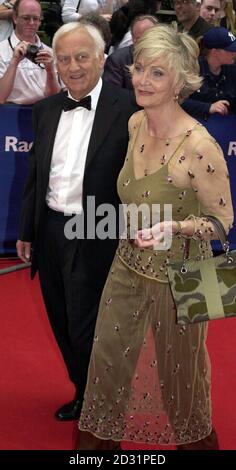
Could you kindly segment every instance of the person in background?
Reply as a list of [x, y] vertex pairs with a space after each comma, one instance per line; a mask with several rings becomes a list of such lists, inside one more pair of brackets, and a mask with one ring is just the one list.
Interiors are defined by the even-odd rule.
[[211, 115], [217, 113], [223, 116], [229, 113], [236, 113], [236, 67], [235, 63], [236, 59], [236, 39], [231, 32], [222, 27], [214, 27], [203, 36], [201, 43], [201, 55], [199, 60], [200, 66], [200, 74], [203, 78], [203, 82], [200, 88], [187, 99], [182, 105], [187, 112], [196, 118], [201, 119], [206, 119]]
[[232, 0], [221, 0], [221, 8], [219, 14], [219, 25], [226, 28], [227, 29], [232, 32], [235, 33], [236, 28], [235, 17], [235, 13], [233, 4]]
[[13, 23], [12, 19], [13, 13], [13, 7], [16, 0], [6, 1], [8, 0], [0, 0], [0, 41], [2, 41], [8, 37], [10, 37], [9, 36], [13, 30]]
[[[16, 0], [13, 9], [13, 20], [15, 25], [15, 29], [9, 37], [0, 43], [0, 103], [13, 103], [27, 105], [32, 104], [40, 99], [58, 92], [60, 88], [54, 68], [53, 58], [51, 48], [41, 42], [37, 34], [41, 21], [41, 6], [39, 0]], [[38, 50], [29, 56], [29, 45], [32, 50], [32, 45], [37, 46]]]
[[[82, 15], [93, 12], [98, 12], [100, 13], [101, 6], [99, 0], [62, 0], [61, 5], [62, 3], [62, 17], [63, 23], [73, 22], [74, 21], [78, 21]], [[102, 16], [109, 21], [111, 18], [111, 14], [105, 13], [104, 14], [101, 12]]]
[[[121, 199], [128, 209], [127, 225], [128, 229], [127, 236], [122, 236], [101, 299], [95, 333], [83, 406], [79, 423], [77, 450], [99, 450], [111, 447], [110, 439], [118, 446], [120, 440], [157, 445], [177, 445], [178, 450], [219, 450], [216, 433], [212, 426], [210, 362], [206, 347], [207, 321], [184, 326], [176, 324], [176, 312], [167, 275], [167, 263], [174, 260], [183, 261], [184, 240], [191, 239], [189, 258], [194, 259], [212, 257], [210, 241], [218, 236], [206, 214], [212, 214], [220, 220], [228, 233], [233, 221], [233, 213], [227, 167], [221, 149], [203, 126], [183, 111], [178, 101], [200, 87], [197, 44], [187, 33], [177, 33], [171, 26], [159, 25], [147, 30], [135, 45], [132, 75], [137, 104], [144, 109], [132, 115], [129, 121], [130, 142], [125, 162], [118, 179], [118, 190]], [[166, 216], [167, 204], [172, 205], [172, 213]], [[166, 242], [169, 234], [171, 243]]]
[[204, 20], [213, 25], [216, 26], [219, 18], [219, 14], [221, 6], [220, 1], [221, 0], [202, 0], [201, 6], [200, 9], [200, 15]]
[[[32, 276], [38, 271], [44, 300], [51, 325], [66, 365], [70, 379], [75, 387], [75, 396], [73, 400], [57, 410], [54, 416], [61, 421], [75, 420], [79, 418], [81, 409], [100, 296], [117, 246], [117, 240], [98, 236], [97, 232], [89, 227], [96, 227], [100, 220], [99, 211], [106, 204], [118, 210], [119, 200], [116, 188], [116, 181], [125, 157], [128, 141], [127, 123], [129, 118], [137, 108], [132, 93], [102, 81], [101, 77], [104, 61], [104, 41], [98, 29], [91, 25], [74, 22], [62, 26], [53, 37], [53, 48], [58, 72], [68, 91], [57, 94], [36, 104], [33, 110], [33, 119], [35, 135], [34, 145], [30, 155], [29, 172], [24, 193], [17, 251], [19, 257], [24, 261], [29, 261], [32, 247]], [[76, 234], [73, 229], [77, 221], [82, 232]]]
[[139, 15], [144, 15], [146, 14], [155, 15], [156, 11], [156, 1], [152, 0], [129, 0], [125, 5], [113, 13], [110, 23], [110, 25], [112, 36], [111, 45], [108, 53], [111, 54], [116, 50], [120, 48], [126, 47], [132, 44], [132, 38], [130, 28], [130, 26], [135, 17]]
[[133, 90], [132, 80], [130, 72], [129, 67], [133, 62], [133, 48], [136, 42], [141, 36], [144, 31], [149, 28], [158, 23], [156, 17], [149, 15], [139, 15], [141, 16], [136, 16], [130, 26], [133, 44], [129, 46], [118, 49], [113, 53], [107, 57], [104, 68], [104, 72], [103, 76], [104, 80], [112, 83], [118, 86], [129, 89]]
[[110, 44], [111, 38], [111, 34], [110, 30], [109, 23], [105, 18], [98, 13], [94, 12], [93, 12], [85, 14], [78, 20], [82, 23], [91, 24], [98, 28], [105, 42], [106, 47], [105, 50], [108, 50]]
[[98, 0], [99, 8], [100, 13], [109, 13], [111, 16], [112, 14], [112, 13], [120, 8], [125, 5], [128, 1], [129, 0]]
[[197, 39], [201, 36], [212, 27], [209, 23], [204, 20], [200, 15], [200, 3], [196, 0], [173, 0], [173, 4], [176, 14], [179, 25], [179, 30], [187, 32], [191, 36], [195, 39]]
[[61, 0], [62, 10], [62, 17], [63, 23], [67, 23], [75, 21], [79, 21], [78, 20], [81, 16], [85, 14], [93, 11], [97, 11], [99, 7], [98, 1], [96, 0]]

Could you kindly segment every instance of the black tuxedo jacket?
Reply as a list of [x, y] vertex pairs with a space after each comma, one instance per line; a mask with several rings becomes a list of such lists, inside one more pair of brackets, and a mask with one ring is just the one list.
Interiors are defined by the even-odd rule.
[[103, 79], [108, 82], [127, 89], [133, 90], [131, 74], [128, 68], [133, 62], [133, 45], [132, 45], [118, 49], [113, 53], [107, 57], [104, 68]]
[[[97, 107], [87, 154], [83, 184], [83, 203], [86, 216], [86, 206], [87, 196], [95, 196], [96, 206], [105, 203], [111, 204], [117, 208], [119, 201], [116, 189], [117, 178], [123, 163], [126, 153], [128, 141], [128, 119], [137, 109], [132, 93], [104, 82], [102, 88]], [[37, 260], [40, 255], [40, 228], [43, 223], [45, 211], [45, 201], [49, 178], [50, 167], [54, 142], [57, 129], [62, 110], [64, 93], [60, 92], [35, 104], [33, 111], [33, 124], [35, 135], [34, 143], [29, 158], [29, 172], [23, 196], [22, 210], [21, 214], [19, 239], [23, 241], [30, 241], [33, 245], [32, 267], [31, 276], [35, 275], [38, 265]], [[81, 268], [97, 277], [97, 282], [103, 285], [115, 252], [118, 240], [98, 239], [92, 240], [86, 239], [78, 241], [78, 252], [81, 259]]]

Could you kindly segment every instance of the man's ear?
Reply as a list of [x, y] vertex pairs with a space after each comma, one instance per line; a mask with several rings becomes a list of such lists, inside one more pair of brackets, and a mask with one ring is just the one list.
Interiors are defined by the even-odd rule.
[[14, 12], [12, 18], [14, 25], [16, 25], [17, 16], [16, 16]]
[[100, 53], [102, 54], [99, 54], [99, 59], [98, 57], [100, 68], [103, 69], [105, 61], [105, 57], [104, 53]]

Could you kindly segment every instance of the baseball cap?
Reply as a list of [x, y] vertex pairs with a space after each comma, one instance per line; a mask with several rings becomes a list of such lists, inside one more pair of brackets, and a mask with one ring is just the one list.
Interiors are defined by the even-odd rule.
[[203, 35], [203, 47], [207, 48], [208, 49], [223, 49], [230, 52], [236, 52], [236, 39], [234, 35], [224, 27], [213, 27]]

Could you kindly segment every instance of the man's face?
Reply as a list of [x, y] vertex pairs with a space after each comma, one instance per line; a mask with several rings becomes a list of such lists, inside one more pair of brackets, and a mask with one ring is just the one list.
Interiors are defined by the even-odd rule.
[[200, 8], [199, 4], [191, 0], [173, 0], [173, 3], [177, 18], [180, 23], [184, 24], [185, 22], [189, 22], [194, 21], [194, 19], [198, 16], [200, 9]]
[[200, 16], [205, 19], [205, 21], [209, 22], [211, 24], [215, 25], [219, 16], [220, 6], [220, 0], [203, 0], [203, 2], [200, 9]]
[[41, 19], [41, 7], [39, 3], [34, 0], [24, 0], [19, 4], [18, 15], [13, 17], [15, 25], [15, 31], [17, 35], [20, 38], [31, 41], [30, 40], [34, 37], [38, 30], [40, 25]]
[[56, 46], [56, 59], [58, 72], [63, 82], [70, 92], [73, 97], [78, 100], [87, 95], [96, 85], [102, 73], [104, 62], [104, 53], [97, 57], [96, 54], [94, 40], [86, 30], [81, 28], [75, 31], [70, 32], [58, 39]]
[[216, 57], [219, 64], [222, 65], [231, 65], [235, 64], [236, 56], [236, 52], [232, 52], [221, 49], [215, 49], [215, 57]]

